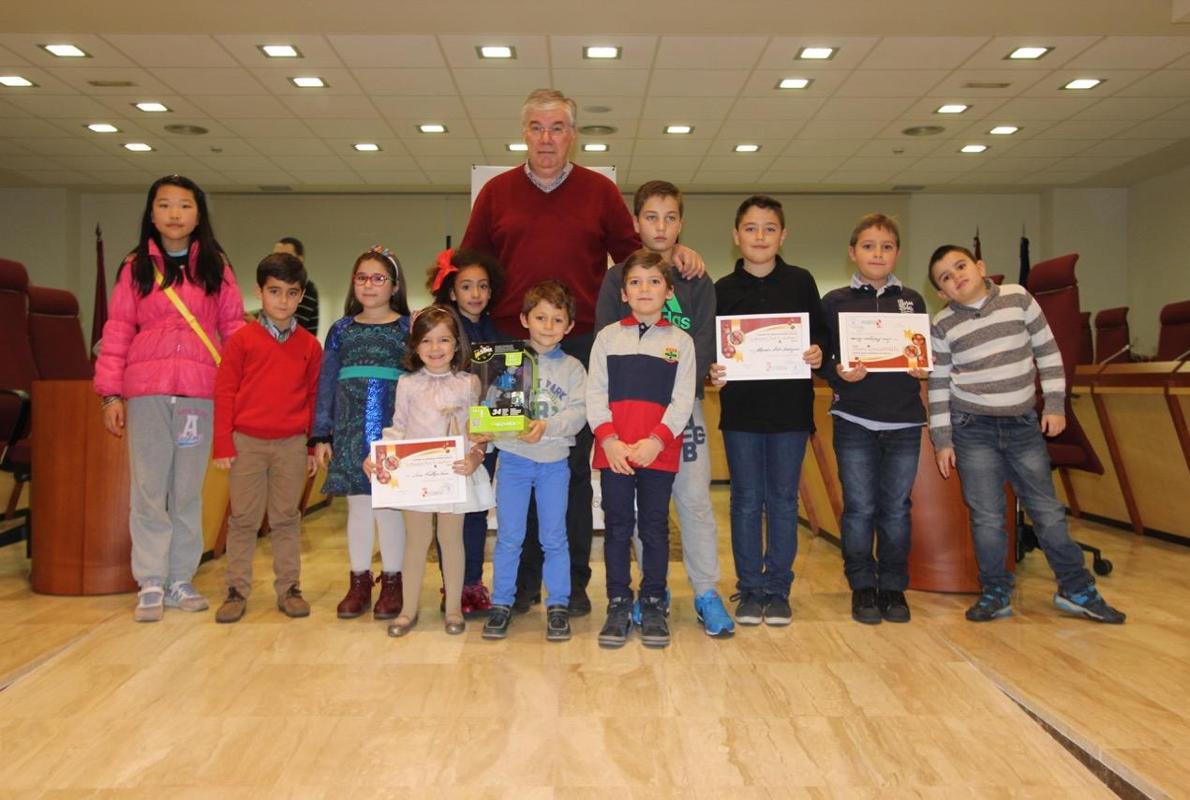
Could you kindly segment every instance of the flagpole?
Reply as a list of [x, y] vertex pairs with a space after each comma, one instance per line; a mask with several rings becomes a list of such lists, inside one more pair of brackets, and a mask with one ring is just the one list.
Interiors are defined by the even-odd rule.
[[96, 278], [90, 344], [90, 349], [93, 359], [97, 354], [97, 346], [102, 338], [103, 330], [107, 317], [107, 302], [103, 236], [101, 227], [98, 222], [95, 227], [96, 247]]

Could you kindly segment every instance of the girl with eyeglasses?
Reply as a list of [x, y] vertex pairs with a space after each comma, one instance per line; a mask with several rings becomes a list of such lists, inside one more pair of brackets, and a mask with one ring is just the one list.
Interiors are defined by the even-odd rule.
[[[380, 439], [382, 430], [392, 418], [396, 385], [405, 359], [410, 314], [400, 261], [388, 249], [377, 246], [361, 254], [354, 263], [344, 316], [331, 327], [325, 343], [312, 438], [318, 465], [328, 467], [323, 493], [348, 497], [347, 535], [350, 564], [349, 590], [336, 609], [340, 619], [357, 618], [372, 609], [374, 619], [391, 619], [399, 616], [402, 606], [402, 569], [406, 529], [399, 510], [371, 508], [371, 484], [358, 465], [368, 456], [370, 442]], [[374, 529], [378, 532], [381, 554], [380, 595], [372, 605]]]

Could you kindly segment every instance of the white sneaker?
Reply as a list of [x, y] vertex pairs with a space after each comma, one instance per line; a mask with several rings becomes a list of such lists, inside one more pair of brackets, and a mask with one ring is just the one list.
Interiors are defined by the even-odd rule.
[[207, 599], [197, 591], [189, 581], [176, 581], [170, 585], [168, 592], [165, 596], [164, 601], [165, 606], [191, 612], [206, 611], [209, 607]]
[[160, 621], [164, 614], [164, 599], [165, 591], [160, 585], [148, 584], [138, 591], [138, 603], [134, 611], [134, 620], [138, 622], [153, 622]]

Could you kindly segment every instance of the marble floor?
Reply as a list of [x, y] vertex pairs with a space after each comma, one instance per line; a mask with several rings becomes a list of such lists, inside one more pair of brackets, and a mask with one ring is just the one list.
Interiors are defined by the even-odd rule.
[[[161, 624], [132, 623], [133, 596], [66, 598], [31, 594], [23, 545], [0, 547], [0, 798], [104, 797], [338, 798], [343, 796], [477, 798], [921, 798], [1112, 797], [1112, 793], [1019, 706], [1018, 702], [1152, 797], [1190, 795], [1190, 627], [1182, 613], [1190, 599], [1190, 550], [1087, 523], [1074, 523], [1079, 536], [1104, 546], [1116, 568], [1100, 585], [1106, 597], [1131, 615], [1126, 626], [1103, 626], [1063, 616], [1051, 604], [1053, 581], [1039, 552], [1022, 561], [1015, 617], [977, 626], [962, 619], [971, 596], [909, 593], [913, 622], [868, 627], [853, 623], [838, 548], [802, 531], [793, 596], [794, 624], [785, 628], [744, 628], [729, 640], [710, 640], [696, 624], [680, 560], [671, 563], [673, 645], [648, 651], [634, 637], [622, 651], [601, 650], [595, 640], [603, 613], [574, 621], [574, 639], [562, 644], [545, 643], [542, 609], [517, 618], [507, 641], [485, 642], [475, 621], [461, 637], [446, 636], [439, 623], [437, 582], [426, 582], [421, 626], [405, 640], [389, 639], [381, 621], [336, 619], [333, 609], [347, 587], [343, 502], [306, 518], [303, 587], [315, 610], [309, 619], [287, 620], [272, 604], [269, 543], [260, 540], [254, 596], [241, 623], [216, 626], [212, 614], [169, 611]], [[725, 594], [732, 585], [726, 514], [727, 488], [715, 487]], [[216, 603], [222, 593], [223, 563], [204, 563], [195, 582]], [[595, 565], [594, 595], [603, 589], [602, 565]]]

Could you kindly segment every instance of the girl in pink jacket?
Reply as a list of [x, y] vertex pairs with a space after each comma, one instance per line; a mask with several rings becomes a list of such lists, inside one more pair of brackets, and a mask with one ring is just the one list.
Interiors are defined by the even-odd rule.
[[[130, 460], [132, 571], [140, 587], [134, 618], [138, 621], [160, 621], [166, 605], [188, 611], [204, 611], [209, 604], [191, 583], [203, 550], [201, 494], [210, 450], [217, 351], [223, 341], [244, 324], [242, 298], [229, 262], [213, 233], [204, 193], [194, 182], [177, 174], [158, 179], [148, 190], [138, 247], [127, 256], [117, 275], [94, 377], [94, 388], [101, 397], [105, 428], [118, 438], [128, 433]], [[193, 326], [165, 291], [169, 288], [193, 318]]]

